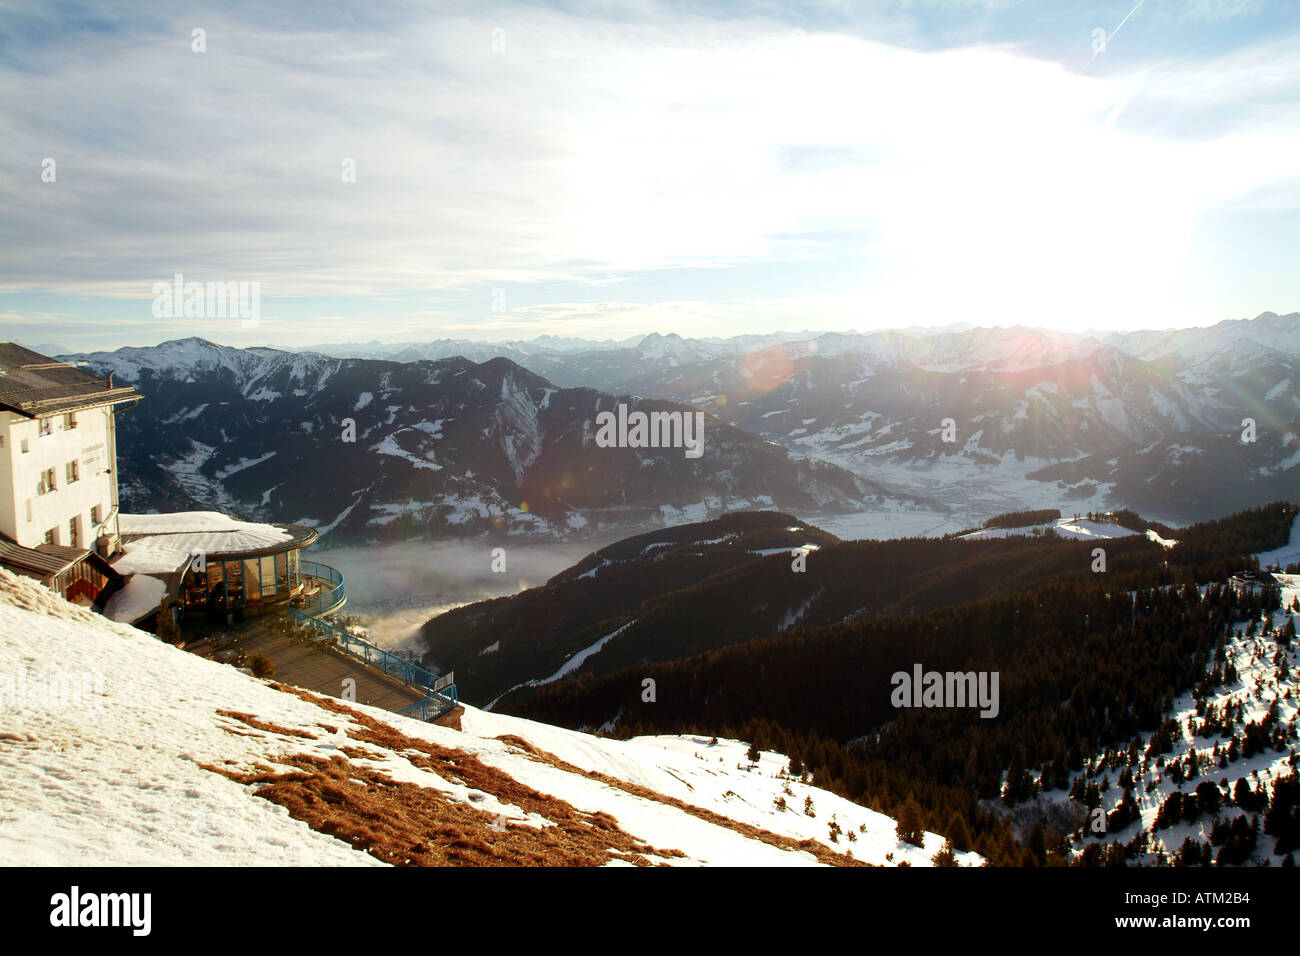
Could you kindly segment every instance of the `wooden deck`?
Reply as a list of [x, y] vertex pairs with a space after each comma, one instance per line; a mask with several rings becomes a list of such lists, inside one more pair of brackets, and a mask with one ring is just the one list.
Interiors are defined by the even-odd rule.
[[[222, 637], [239, 637], [238, 645], [248, 656], [263, 655], [274, 663], [276, 671], [273, 679], [318, 693], [344, 700], [344, 681], [349, 678], [355, 681], [355, 701], [397, 712], [422, 699], [424, 694], [346, 654], [317, 644], [304, 643], [276, 634], [269, 626], [278, 616], [273, 614], [228, 627], [214, 628]], [[187, 648], [203, 653], [204, 647], [191, 645]]]

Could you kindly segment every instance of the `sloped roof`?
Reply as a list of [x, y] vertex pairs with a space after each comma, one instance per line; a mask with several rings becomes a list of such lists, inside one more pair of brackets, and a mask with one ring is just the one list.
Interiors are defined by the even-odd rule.
[[23, 547], [4, 537], [0, 537], [0, 564], [20, 573], [24, 573], [44, 580], [53, 577], [87, 557], [92, 552], [86, 549], [47, 544], [41, 544], [35, 549]]
[[10, 342], [0, 343], [0, 407], [30, 417], [97, 405], [114, 404], [138, 400], [142, 396], [131, 387], [117, 387], [72, 365], [58, 361]]
[[157, 514], [120, 514], [119, 526], [126, 553], [113, 563], [120, 570], [159, 573], [182, 568], [196, 550], [203, 552], [208, 559], [244, 557], [270, 554], [308, 546], [318, 538], [317, 529], [295, 524], [273, 524], [244, 521], [219, 512], [194, 511]]

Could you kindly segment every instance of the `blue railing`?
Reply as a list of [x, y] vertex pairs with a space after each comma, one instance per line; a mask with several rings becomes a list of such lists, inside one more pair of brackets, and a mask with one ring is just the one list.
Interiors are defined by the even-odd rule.
[[[420, 718], [427, 721], [455, 707], [459, 702], [453, 674], [438, 676], [428, 670], [374, 645], [319, 617], [309, 611], [306, 605], [287, 609], [293, 618], [314, 628], [317, 632], [330, 639], [343, 651], [363, 661], [369, 666], [380, 670], [425, 693], [425, 698], [398, 712], [404, 715], [418, 708]], [[308, 570], [307, 565], [337, 575], [337, 587], [330, 591], [342, 593], [342, 575], [325, 565], [303, 561], [303, 569], [314, 576], [327, 577]]]
[[441, 692], [432, 694], [425, 698], [399, 711], [399, 715], [417, 716], [423, 721], [427, 722], [452, 709], [457, 705], [457, 701], [454, 684], [450, 686], [451, 693], [448, 695]]
[[332, 586], [310, 597], [301, 598], [295, 603], [296, 607], [303, 612], [314, 617], [340, 607], [346, 602], [346, 594], [342, 573], [331, 567], [314, 561], [301, 560], [300, 574], [329, 582]]

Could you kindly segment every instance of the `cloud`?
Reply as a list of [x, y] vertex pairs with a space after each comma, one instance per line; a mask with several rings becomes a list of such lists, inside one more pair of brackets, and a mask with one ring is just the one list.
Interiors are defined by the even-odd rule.
[[[373, 296], [569, 284], [579, 289], [657, 273], [659, 305], [642, 304], [637, 320], [698, 323], [728, 315], [743, 296], [694, 297], [675, 286], [684, 271], [772, 264], [775, 269], [833, 254], [849, 261], [836, 278], [845, 313], [920, 320], [1121, 321], [1176, 308], [1188, 244], [1206, 213], [1236, 204], [1283, 209], [1297, 195], [1291, 160], [1300, 145], [1300, 46], [1289, 36], [1206, 63], [1144, 63], [1109, 77], [1087, 77], [1004, 45], [921, 51], [766, 19], [713, 19], [647, 4], [624, 7], [617, 18], [497, 4], [446, 15], [425, 8], [289, 7], [267, 14], [238, 4], [191, 14], [150, 13], [113, 21], [110, 29], [30, 31], [55, 37], [37, 56], [0, 42], [0, 83], [9, 92], [0, 119], [0, 150], [11, 175], [0, 184], [0, 238], [7, 259], [2, 288], [146, 299], [152, 283], [181, 272], [200, 281], [261, 281], [263, 298]], [[627, 320], [626, 310], [571, 306], [559, 304], [492, 320], [571, 324]], [[203, 21], [208, 52], [191, 52], [190, 30]], [[58, 161], [57, 182], [39, 181], [44, 156]], [[482, 321], [472, 309], [457, 313], [465, 326]], [[1235, 5], [1202, 3], [1207, 15]]]
[[1263, 9], [1263, 3], [1259, 0], [1187, 0], [1183, 14], [1189, 20], [1197, 22], [1215, 22], [1260, 13]]

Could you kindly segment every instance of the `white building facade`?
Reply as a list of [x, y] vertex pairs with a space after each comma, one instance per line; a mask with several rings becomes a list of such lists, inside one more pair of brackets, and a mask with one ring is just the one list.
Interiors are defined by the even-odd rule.
[[141, 398], [132, 388], [118, 388], [75, 367], [8, 343], [0, 343], [0, 533], [21, 547], [33, 549], [45, 544], [91, 550], [107, 558], [120, 550], [115, 413], [117, 407]]
[[0, 488], [6, 489], [0, 504], [0, 530], [22, 546], [32, 548], [44, 543], [95, 549], [105, 556], [113, 554], [120, 539], [117, 519], [118, 503], [113, 406], [97, 406], [32, 419], [7, 410], [0, 421]]

